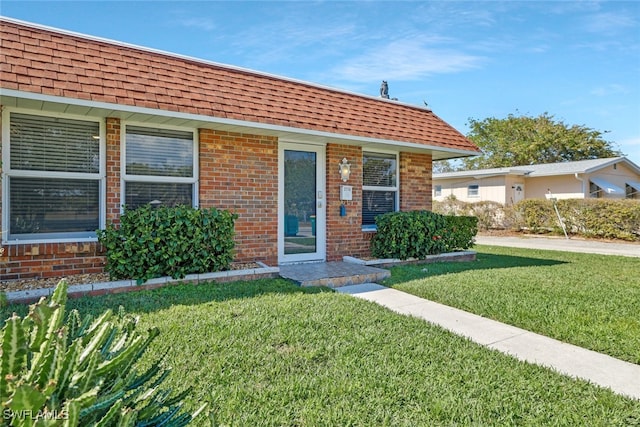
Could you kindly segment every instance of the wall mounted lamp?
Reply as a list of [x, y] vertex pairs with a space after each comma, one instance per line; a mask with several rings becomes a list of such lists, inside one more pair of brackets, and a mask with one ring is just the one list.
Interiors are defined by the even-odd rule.
[[348, 181], [350, 174], [350, 169], [351, 165], [350, 165], [345, 157], [342, 161], [343, 162], [339, 163], [339, 169], [341, 178], [343, 182], [344, 182]]

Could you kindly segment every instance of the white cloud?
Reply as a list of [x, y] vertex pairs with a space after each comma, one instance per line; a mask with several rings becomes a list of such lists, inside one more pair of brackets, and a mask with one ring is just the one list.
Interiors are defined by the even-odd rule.
[[585, 27], [587, 31], [594, 33], [609, 35], [617, 33], [622, 30], [637, 25], [637, 23], [633, 17], [625, 13], [603, 12], [590, 15], [586, 18]]
[[335, 79], [351, 81], [378, 81], [382, 78], [394, 80], [415, 80], [432, 74], [451, 73], [479, 67], [484, 58], [459, 51], [431, 46], [430, 41], [413, 38], [392, 41], [376, 48], [371, 48], [362, 54], [346, 60], [340, 65], [331, 69]]
[[626, 94], [630, 92], [625, 86], [618, 84], [608, 84], [608, 85], [597, 87], [590, 91], [590, 94], [597, 96], [607, 96], [617, 94]]
[[183, 18], [178, 20], [178, 23], [182, 26], [194, 29], [202, 30], [207, 31], [211, 31], [215, 29], [216, 25], [212, 19], [206, 18], [196, 18], [193, 17], [189, 18]]

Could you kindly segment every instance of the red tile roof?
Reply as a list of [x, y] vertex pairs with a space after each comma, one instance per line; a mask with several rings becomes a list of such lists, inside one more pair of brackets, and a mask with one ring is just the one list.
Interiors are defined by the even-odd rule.
[[306, 83], [126, 45], [8, 20], [0, 20], [0, 87], [33, 93], [201, 115], [340, 134], [471, 151], [477, 151], [477, 147], [456, 130], [430, 111], [401, 103], [330, 89]]

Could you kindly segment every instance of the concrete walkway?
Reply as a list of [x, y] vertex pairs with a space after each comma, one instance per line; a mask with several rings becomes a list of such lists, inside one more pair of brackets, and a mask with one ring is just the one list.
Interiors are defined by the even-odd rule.
[[640, 400], [640, 365], [634, 364], [524, 330], [444, 305], [376, 284], [370, 283], [337, 288], [335, 291], [377, 303], [398, 313], [417, 317], [444, 328], [456, 334], [466, 337], [479, 344], [515, 357], [520, 360], [548, 367], [570, 376], [583, 379], [610, 389], [619, 394]]
[[589, 253], [635, 257], [640, 257], [640, 244], [628, 243], [609, 242], [576, 238], [568, 239], [561, 237], [556, 238], [532, 236], [496, 236], [478, 235], [475, 242], [480, 245], [489, 245], [536, 249], [555, 250], [559, 251]]

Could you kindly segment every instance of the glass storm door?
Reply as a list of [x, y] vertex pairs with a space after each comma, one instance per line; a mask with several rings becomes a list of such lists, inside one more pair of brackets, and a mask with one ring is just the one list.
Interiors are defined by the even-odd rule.
[[325, 206], [326, 202], [324, 192], [324, 147], [282, 143], [280, 150], [280, 178], [279, 259], [281, 263], [311, 261], [323, 261], [325, 257]]

